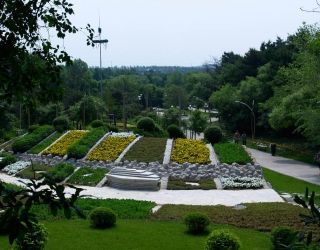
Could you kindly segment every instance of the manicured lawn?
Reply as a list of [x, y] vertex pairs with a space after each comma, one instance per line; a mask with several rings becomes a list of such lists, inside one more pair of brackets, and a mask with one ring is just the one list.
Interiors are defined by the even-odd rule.
[[81, 167], [80, 169], [71, 175], [67, 182], [68, 183], [79, 185], [94, 186], [96, 186], [105, 176], [109, 171], [110, 170], [104, 169], [94, 169], [86, 167]]
[[[241, 249], [246, 250], [269, 250], [273, 249], [268, 234], [260, 232], [245, 229], [241, 229], [226, 225], [217, 225], [211, 224], [205, 233], [198, 235], [189, 234], [185, 225], [180, 221], [162, 221], [134, 220], [118, 219], [116, 223], [115, 227], [103, 230], [90, 228], [88, 220], [52, 221], [46, 221], [42, 222], [49, 231], [49, 240], [45, 249], [50, 250], [64, 249], [73, 250], [89, 250], [111, 249], [122, 250], [132, 249], [173, 250], [203, 250], [205, 245], [205, 240], [212, 230], [218, 229], [228, 228], [240, 238], [243, 246]], [[7, 236], [0, 236], [0, 245], [3, 250], [11, 249]]]
[[29, 166], [16, 174], [17, 177], [19, 177], [23, 178], [39, 180], [39, 179], [43, 178], [43, 175], [40, 174], [40, 171], [46, 172], [48, 170], [52, 168], [53, 167], [38, 164], [34, 164], [33, 169], [34, 167], [34, 171], [32, 170], [32, 166]]

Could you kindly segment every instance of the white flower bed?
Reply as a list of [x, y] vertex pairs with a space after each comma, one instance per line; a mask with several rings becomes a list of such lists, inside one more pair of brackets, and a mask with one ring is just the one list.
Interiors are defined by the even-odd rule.
[[113, 133], [109, 136], [112, 137], [124, 137], [137, 136], [132, 132], [120, 132], [118, 133]]
[[263, 187], [263, 185], [260, 178], [256, 178], [252, 177], [253, 178], [247, 177], [236, 177], [234, 178], [231, 177], [227, 178], [221, 178], [221, 181], [223, 189], [239, 189], [248, 188], [246, 189], [253, 188], [259, 188]]
[[17, 162], [6, 166], [6, 167], [2, 169], [3, 171], [7, 172], [7, 174], [11, 175], [15, 174], [19, 171], [25, 168], [30, 165], [31, 165], [31, 162], [19, 161], [17, 161]]

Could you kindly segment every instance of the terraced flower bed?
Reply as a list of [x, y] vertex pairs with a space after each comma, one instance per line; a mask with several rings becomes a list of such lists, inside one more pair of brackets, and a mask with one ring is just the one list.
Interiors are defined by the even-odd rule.
[[130, 133], [113, 133], [113, 134], [107, 137], [93, 150], [91, 152], [87, 157], [86, 160], [90, 160], [107, 161], [105, 160], [115, 161], [126, 147], [133, 141], [136, 139], [136, 136]]
[[73, 184], [91, 186], [96, 186], [105, 176], [109, 171], [106, 169], [94, 169], [86, 167], [81, 167], [80, 169], [73, 174], [72, 175], [68, 180], [67, 182]]
[[155, 162], [157, 161], [161, 163], [163, 162], [164, 154], [166, 147], [167, 139], [165, 138], [142, 137], [139, 141], [132, 146], [122, 159], [122, 161], [128, 160], [129, 161], [145, 162], [147, 163], [151, 162]]
[[55, 143], [51, 145], [48, 149], [44, 150], [42, 154], [46, 154], [44, 155], [51, 154], [57, 156], [64, 156], [66, 153], [69, 146], [70, 146], [85, 135], [89, 131], [76, 130], [72, 130]]
[[18, 161], [12, 164], [8, 165], [1, 170], [5, 172], [9, 175], [11, 175], [15, 174], [21, 170], [26, 168], [27, 166], [31, 165], [31, 162]]
[[59, 132], [57, 133], [56, 133], [44, 141], [30, 149], [29, 151], [28, 149], [28, 153], [34, 154], [38, 154], [39, 153], [45, 149], [53, 143], [60, 137], [64, 134]]
[[180, 164], [187, 162], [192, 163], [207, 164], [211, 162], [209, 156], [210, 156], [210, 152], [208, 148], [206, 146], [205, 142], [200, 140], [184, 139], [178, 138], [175, 142], [172, 152], [171, 156], [171, 160], [172, 162], [176, 162]]

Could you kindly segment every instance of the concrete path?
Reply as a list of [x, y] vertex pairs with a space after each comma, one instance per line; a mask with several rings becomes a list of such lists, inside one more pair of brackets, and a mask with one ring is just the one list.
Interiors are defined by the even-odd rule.
[[309, 164], [302, 162], [293, 160], [278, 156], [277, 155], [273, 156], [269, 153], [264, 151], [247, 148], [247, 149], [255, 159], [261, 166], [280, 173], [315, 184], [320, 185], [320, 174], [318, 166]]

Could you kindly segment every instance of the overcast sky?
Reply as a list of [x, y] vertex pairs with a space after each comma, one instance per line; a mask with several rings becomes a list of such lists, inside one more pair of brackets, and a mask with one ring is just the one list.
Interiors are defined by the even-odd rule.
[[[199, 66], [207, 61], [211, 61], [213, 57], [219, 59], [224, 52], [232, 52], [243, 55], [251, 48], [259, 49], [262, 42], [275, 41], [278, 36], [285, 40], [288, 34], [294, 34], [304, 21], [308, 24], [314, 24], [319, 22], [320, 14], [303, 12], [299, 8], [310, 10], [317, 7], [316, 0], [89, 0], [69, 0], [73, 5], [75, 14], [70, 18], [73, 24], [84, 28], [89, 22], [96, 32], [99, 25], [99, 13], [102, 32], [102, 39], [108, 39], [107, 49], [102, 48], [102, 67], [117, 66]], [[90, 66], [99, 66], [99, 49], [86, 46], [85, 34], [80, 33], [76, 35], [70, 35], [64, 40], [64, 45], [68, 53], [75, 59], [79, 58], [84, 61]]]

